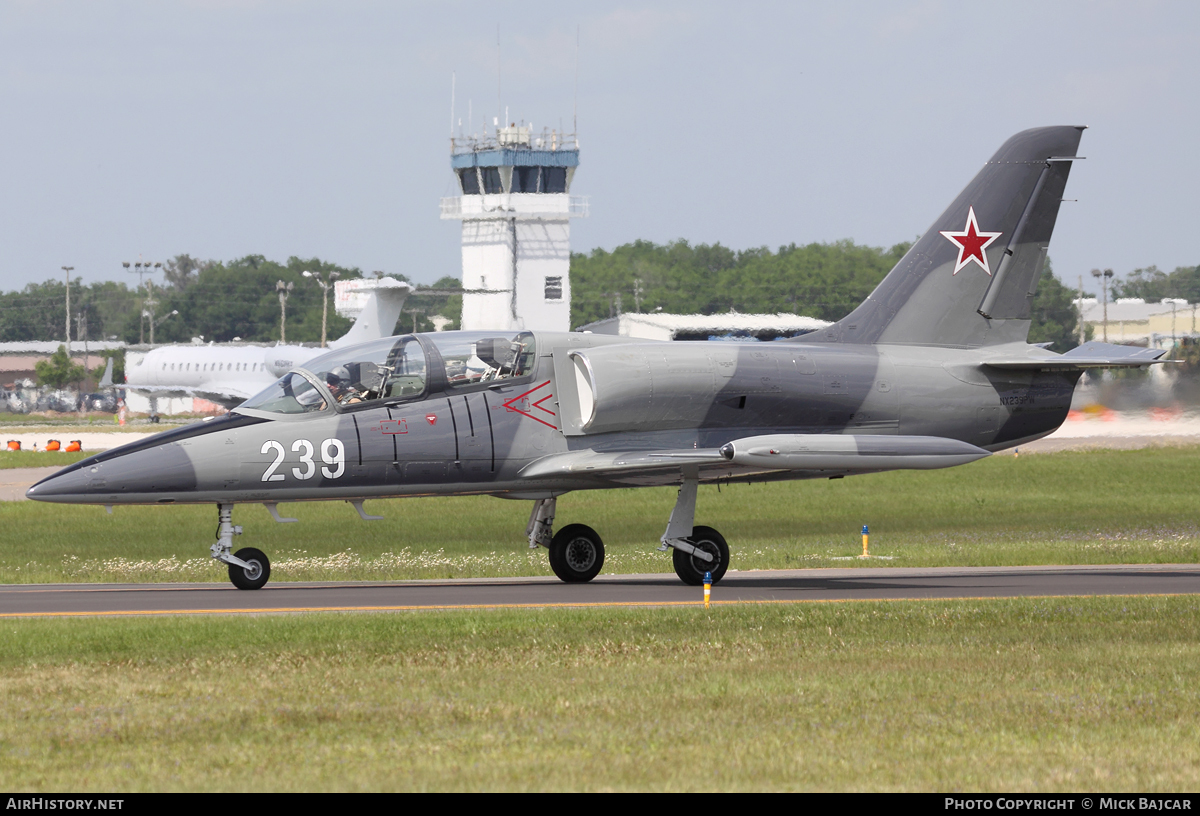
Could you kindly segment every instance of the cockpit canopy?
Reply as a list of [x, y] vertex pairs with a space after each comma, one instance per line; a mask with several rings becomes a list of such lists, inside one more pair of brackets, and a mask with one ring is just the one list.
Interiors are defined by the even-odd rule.
[[391, 404], [420, 398], [432, 392], [469, 390], [502, 380], [516, 380], [530, 376], [536, 359], [534, 336], [528, 332], [509, 334], [490, 332], [449, 332], [392, 337], [332, 351], [305, 363], [238, 407], [282, 414], [299, 414], [329, 410], [333, 404], [345, 409], [374, 404]]

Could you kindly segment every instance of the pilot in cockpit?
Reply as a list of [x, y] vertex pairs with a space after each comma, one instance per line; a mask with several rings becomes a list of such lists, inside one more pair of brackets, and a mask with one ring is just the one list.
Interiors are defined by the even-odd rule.
[[325, 379], [330, 391], [335, 399], [339, 404], [346, 405], [362, 402], [363, 396], [351, 383], [350, 372], [346, 366], [338, 366], [327, 373]]

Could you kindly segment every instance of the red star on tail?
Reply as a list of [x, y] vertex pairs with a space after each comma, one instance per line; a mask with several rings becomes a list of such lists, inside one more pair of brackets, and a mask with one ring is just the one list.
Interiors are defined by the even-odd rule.
[[971, 262], [975, 262], [990, 276], [989, 262], [984, 250], [1002, 234], [1001, 232], [984, 232], [979, 230], [975, 214], [972, 205], [969, 209], [966, 226], [962, 232], [946, 231], [940, 231], [941, 235], [957, 245], [959, 252], [957, 261], [952, 274], [956, 274]]

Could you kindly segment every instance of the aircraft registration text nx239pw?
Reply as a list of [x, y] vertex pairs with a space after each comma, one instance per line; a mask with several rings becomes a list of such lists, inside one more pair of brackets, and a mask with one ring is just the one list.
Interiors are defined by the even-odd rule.
[[306, 362], [222, 418], [187, 426], [85, 459], [29, 488], [29, 499], [94, 505], [216, 503], [220, 522], [212, 556], [229, 565], [230, 579], [241, 589], [261, 588], [270, 577], [269, 559], [254, 547], [233, 551], [233, 505], [262, 502], [279, 522], [279, 502], [346, 499], [367, 519], [363, 500], [382, 497], [485, 494], [533, 502], [527, 533], [531, 546], [546, 546], [553, 571], [565, 582], [589, 582], [602, 569], [605, 548], [597, 531], [578, 523], [553, 531], [556, 497], [573, 490], [679, 484], [678, 498], [661, 539], [681, 580], [696, 585], [707, 571], [718, 582], [729, 566], [729, 550], [720, 532], [694, 523], [697, 485], [732, 479], [775, 480], [825, 478], [898, 469], [931, 469], [963, 464], [1054, 432], [1066, 418], [1074, 385], [1087, 367], [1148, 366], [1164, 353], [1092, 342], [1061, 355], [1027, 343], [1031, 306], [1082, 129], [1064, 126], [1027, 130], [1008, 140], [863, 303], [844, 319], [799, 340], [773, 343], [661, 342], [573, 333], [446, 332], [393, 337], [335, 350]]

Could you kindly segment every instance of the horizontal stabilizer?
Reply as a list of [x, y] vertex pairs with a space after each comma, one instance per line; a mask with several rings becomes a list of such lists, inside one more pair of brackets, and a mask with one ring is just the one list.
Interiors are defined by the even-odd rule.
[[942, 437], [861, 435], [794, 434], [757, 436], [733, 441], [719, 448], [721, 455], [734, 464], [752, 467], [793, 470], [834, 470], [848, 472], [905, 469], [935, 469], [965, 464], [991, 455], [988, 451], [966, 442]]
[[1101, 368], [1144, 367], [1161, 362], [1167, 350], [1118, 345], [1099, 342], [1089, 342], [1061, 355], [1053, 355], [995, 359], [985, 361], [984, 365], [992, 368], [1014, 370], [1058, 370], [1063, 371]]

